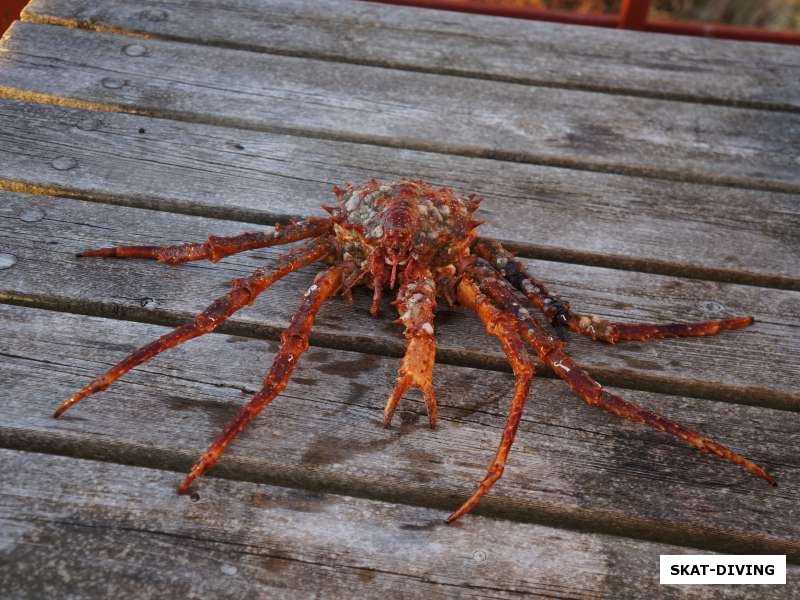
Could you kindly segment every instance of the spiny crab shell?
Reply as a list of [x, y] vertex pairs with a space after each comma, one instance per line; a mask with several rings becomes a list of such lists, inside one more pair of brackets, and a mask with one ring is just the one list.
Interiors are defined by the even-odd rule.
[[[336, 207], [324, 206], [335, 222], [335, 234], [342, 247], [343, 258], [346, 262], [353, 261], [362, 269], [371, 271], [374, 277], [380, 274], [373, 272], [380, 262], [392, 267], [405, 266], [410, 262], [433, 269], [452, 265], [468, 254], [470, 245], [475, 239], [474, 228], [481, 223], [472, 218], [480, 203], [481, 199], [473, 195], [465, 199], [458, 197], [450, 188], [436, 188], [420, 180], [399, 180], [386, 184], [372, 180], [362, 187], [355, 187], [350, 184], [333, 188], [338, 200]], [[392, 276], [390, 287], [395, 283]]]

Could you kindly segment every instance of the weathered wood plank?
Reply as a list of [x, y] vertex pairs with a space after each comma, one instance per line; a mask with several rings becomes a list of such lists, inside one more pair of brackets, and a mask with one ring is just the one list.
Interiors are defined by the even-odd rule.
[[690, 184], [447, 155], [265, 133], [111, 113], [103, 113], [0, 100], [0, 187], [31, 190], [37, 189], [124, 204], [258, 222], [310, 214], [323, 214], [318, 205], [332, 200], [330, 188], [347, 180], [418, 178], [486, 196], [481, 211], [483, 234], [510, 242], [527, 255], [665, 273], [800, 289], [800, 201], [793, 195]]
[[90, 0], [33, 0], [22, 13], [25, 20], [93, 29], [131, 32], [194, 43], [202, 43], [265, 52], [282, 53], [472, 77], [489, 78], [533, 84], [669, 98], [794, 110], [800, 109], [800, 48], [763, 44], [737, 44], [719, 40], [651, 34], [436, 11], [343, 0], [237, 0], [226, 3], [200, 2], [166, 5], [155, 0], [111, 0], [99, 4]]
[[[564, 525], [728, 552], [785, 554], [800, 561], [800, 467], [796, 459], [800, 414], [631, 391], [627, 397], [700, 429], [769, 467], [781, 484], [773, 489], [735, 465], [707, 457], [661, 433], [598, 411], [578, 401], [561, 382], [538, 378], [504, 477], [478, 507], [480, 513], [557, 526]], [[9, 447], [184, 471], [260, 384], [277, 344], [216, 334], [206, 336], [158, 357], [113, 385], [107, 392], [87, 400], [56, 421], [49, 416], [57, 403], [124, 353], [165, 330], [158, 326], [0, 305], [0, 342], [2, 349], [0, 443]], [[441, 428], [429, 430], [422, 403], [415, 395], [403, 401], [397, 425], [388, 431], [380, 425], [382, 409], [396, 375], [397, 360], [373, 355], [313, 348], [305, 355], [286, 391], [231, 446], [213, 472], [230, 478], [334, 492], [451, 510], [474, 488], [498, 442], [513, 386], [510, 374], [439, 364], [435, 377], [440, 407]], [[177, 472], [164, 483], [171, 494], [180, 477]], [[73, 482], [73, 486], [94, 491], [93, 482]], [[429, 514], [421, 512], [416, 524], [425, 525]], [[201, 498], [206, 492], [206, 480], [197, 484]]]
[[[752, 313], [758, 321], [752, 328], [708, 338], [625, 343], [613, 347], [569, 334], [571, 353], [605, 383], [780, 407], [800, 409], [799, 353], [800, 293], [691, 280], [542, 261], [528, 261], [528, 265], [578, 310], [627, 321], [695, 320]], [[233, 256], [218, 264], [196, 263], [175, 267], [147, 261], [120, 261], [76, 258], [74, 254], [86, 248], [119, 244], [162, 244], [205, 239], [206, 233], [229, 235], [259, 226], [65, 199], [2, 193], [0, 207], [0, 250], [18, 257], [14, 267], [0, 272], [0, 299], [103, 315], [176, 323], [199, 311], [227, 289], [227, 282], [273, 260], [282, 250], [278, 248]], [[369, 292], [357, 293], [354, 308], [337, 299], [322, 309], [311, 338], [320, 344], [398, 355], [405, 344], [390, 306], [385, 305], [378, 320], [368, 317]], [[229, 320], [226, 331], [274, 338], [287, 323], [316, 270], [313, 266], [274, 285], [258, 302]], [[440, 360], [506, 369], [500, 348], [489, 342], [479, 322], [469, 314], [441, 309], [436, 321]]]
[[138, 112], [180, 119], [365, 142], [381, 145], [710, 183], [795, 192], [800, 190], [800, 176], [797, 165], [800, 118], [798, 114], [695, 104], [507, 83], [169, 42], [30, 23], [17, 22], [2, 41], [0, 57], [0, 94], [6, 98], [33, 100], [104, 110]]
[[[651, 598], [657, 589], [659, 597], [680, 598], [691, 589], [685, 586], [658, 586], [659, 555], [697, 552], [686, 548], [602, 535], [475, 517], [455, 528], [437, 524], [447, 515], [441, 511], [302, 490], [215, 479], [205, 482], [200, 499], [194, 502], [171, 493], [174, 474], [158, 470], [0, 449], [4, 481], [0, 504], [0, 582], [5, 594], [20, 600], [54, 596], [75, 598], [254, 597], [307, 598], [311, 596], [377, 598], [395, 597], [401, 590], [403, 598], [518, 598], [520, 594], [562, 598]], [[713, 586], [705, 598], [747, 598], [747, 586]], [[764, 598], [798, 597], [796, 585], [785, 595], [783, 586], [764, 586]], [[799, 577], [800, 567], [788, 565], [787, 581]]]

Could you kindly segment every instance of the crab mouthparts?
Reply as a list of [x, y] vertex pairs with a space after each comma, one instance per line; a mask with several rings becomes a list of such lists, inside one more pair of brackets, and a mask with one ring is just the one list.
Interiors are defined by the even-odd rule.
[[395, 254], [392, 264], [392, 270], [390, 280], [390, 288], [392, 289], [395, 287], [397, 267], [398, 265], [398, 258]]
[[401, 257], [396, 254], [392, 253], [391, 255], [387, 255], [384, 259], [386, 264], [392, 267], [389, 285], [389, 289], [393, 289], [395, 286], [398, 266], [402, 266], [406, 265], [409, 259], [408, 256]]

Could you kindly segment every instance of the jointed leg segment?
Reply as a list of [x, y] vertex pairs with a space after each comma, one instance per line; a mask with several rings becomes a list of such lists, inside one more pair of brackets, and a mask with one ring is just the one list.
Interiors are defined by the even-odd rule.
[[405, 326], [405, 336], [409, 341], [399, 372], [398, 380], [384, 410], [384, 426], [388, 427], [402, 395], [413, 386], [417, 386], [422, 392], [426, 403], [431, 429], [437, 425], [438, 409], [432, 379], [435, 357], [436, 344], [433, 326], [434, 309], [436, 305], [436, 285], [430, 271], [425, 269], [412, 278], [404, 278], [396, 302], [400, 317], [397, 321]]
[[513, 443], [534, 373], [534, 366], [528, 355], [523, 341], [517, 332], [516, 324], [511, 316], [499, 310], [480, 290], [477, 284], [469, 277], [463, 277], [457, 289], [457, 296], [460, 304], [474, 311], [485, 325], [487, 332], [498, 338], [512, 367], [516, 380], [514, 394], [501, 440], [494, 458], [487, 469], [487, 473], [472, 496], [457, 510], [447, 518], [447, 522], [451, 523], [470, 511], [502, 475], [510, 449]]
[[276, 225], [272, 231], [258, 232], [249, 232], [229, 237], [210, 236], [205, 243], [192, 243], [174, 246], [124, 246], [87, 250], [77, 255], [81, 257], [140, 258], [154, 259], [164, 263], [175, 264], [191, 261], [206, 259], [216, 262], [229, 255], [249, 250], [288, 243], [325, 234], [331, 230], [331, 220], [327, 218], [311, 218], [286, 225]]
[[328, 242], [313, 241], [289, 253], [272, 269], [259, 269], [250, 276], [236, 281], [232, 290], [214, 302], [190, 322], [179, 327], [137, 350], [64, 402], [54, 413], [54, 417], [59, 417], [63, 412], [82, 399], [98, 391], [106, 389], [117, 379], [138, 365], [168, 349], [194, 338], [210, 332], [241, 308], [253, 302], [258, 295], [279, 279], [289, 273], [323, 258], [331, 252]]
[[565, 353], [563, 343], [553, 338], [530, 314], [519, 302], [510, 285], [487, 263], [480, 261], [471, 268], [480, 282], [481, 290], [506, 313], [512, 315], [522, 336], [534, 348], [542, 362], [550, 367], [582, 398], [589, 404], [603, 409], [623, 418], [644, 423], [662, 431], [683, 439], [701, 451], [719, 456], [738, 464], [774, 485], [775, 481], [763, 468], [707, 437], [607, 391]]
[[583, 315], [571, 311], [569, 303], [562, 300], [551, 294], [543, 284], [533, 279], [520, 262], [497, 242], [480, 241], [476, 246], [476, 252], [500, 271], [513, 286], [524, 294], [534, 306], [542, 311], [554, 325], [566, 326], [569, 330], [596, 340], [602, 340], [612, 344], [622, 340], [644, 340], [675, 337], [697, 337], [717, 334], [721, 331], [739, 329], [750, 325], [754, 322], [752, 317], [740, 317], [728, 319], [716, 319], [693, 323], [643, 324], [610, 322], [595, 316]]
[[318, 275], [314, 283], [306, 292], [301, 306], [294, 315], [289, 325], [282, 335], [282, 346], [275, 358], [261, 389], [219, 435], [193, 467], [178, 489], [178, 493], [185, 493], [193, 481], [214, 465], [221, 454], [231, 442], [285, 387], [301, 355], [308, 347], [308, 336], [315, 317], [323, 303], [336, 292], [341, 282], [343, 267], [335, 266]]

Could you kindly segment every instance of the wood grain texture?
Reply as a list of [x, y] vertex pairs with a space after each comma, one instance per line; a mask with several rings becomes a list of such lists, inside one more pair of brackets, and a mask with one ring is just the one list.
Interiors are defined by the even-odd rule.
[[[758, 322], [746, 330], [705, 338], [623, 343], [613, 347], [570, 333], [568, 346], [574, 358], [587, 367], [604, 383], [680, 393], [799, 410], [798, 327], [800, 320], [800, 292], [698, 281], [543, 261], [526, 261], [529, 268], [580, 311], [626, 321], [702, 320], [751, 313]], [[145, 245], [205, 240], [207, 234], [230, 235], [259, 226], [65, 199], [2, 193], [0, 207], [0, 250], [18, 257], [15, 266], [0, 272], [1, 300], [96, 314], [176, 324], [190, 317], [226, 291], [228, 282], [274, 260], [284, 250], [277, 248], [232, 256], [215, 265], [203, 262], [171, 267], [150, 261], [75, 258], [75, 253], [90, 247], [124, 244]], [[404, 342], [392, 308], [386, 303], [378, 320], [368, 316], [369, 291], [359, 291], [354, 308], [337, 299], [323, 307], [312, 333], [312, 341], [333, 347], [363, 349], [384, 354], [402, 355]], [[274, 339], [285, 326], [318, 268], [310, 267], [281, 281], [223, 326], [227, 331]], [[468, 313], [441, 309], [437, 317], [438, 359], [450, 362], [508, 369], [500, 348], [489, 340], [479, 322]]]
[[[649, 598], [658, 585], [658, 555], [692, 553], [691, 549], [616, 537], [475, 517], [455, 528], [442, 525], [446, 512], [304, 490], [208, 479], [197, 502], [172, 494], [173, 472], [0, 449], [0, 464], [5, 474], [0, 506], [0, 580], [4, 593], [20, 600], [56, 595], [73, 598], [113, 597], [158, 598], [179, 593], [182, 598], [239, 598], [257, 596], [293, 598], [352, 596], [356, 589], [360, 598], [463, 598], [518, 598], [523, 595], [590, 600], [610, 597]], [[713, 586], [705, 598], [748, 598], [747, 586]], [[763, 598], [797, 598], [794, 585], [786, 596], [783, 586], [764, 586]], [[692, 590], [684, 585], [659, 588], [661, 598], [682, 598]], [[787, 582], [800, 577], [800, 567], [788, 565]]]
[[268, 131], [287, 132], [387, 146], [708, 183], [793, 192], [800, 190], [797, 140], [800, 135], [800, 114], [744, 109], [540, 87], [177, 43], [24, 22], [17, 22], [0, 44], [0, 93], [3, 97], [41, 101], [101, 110], [135, 112]]
[[[475, 510], [480, 514], [591, 530], [736, 553], [786, 553], [794, 561], [800, 560], [800, 469], [795, 456], [800, 414], [632, 391], [625, 396], [713, 436], [769, 468], [780, 482], [774, 489], [734, 465], [704, 455], [657, 431], [619, 419], [581, 403], [561, 381], [537, 379], [505, 475]], [[234, 442], [211, 473], [217, 476], [395, 501], [440, 509], [452, 509], [472, 491], [498, 443], [513, 385], [511, 374], [437, 364], [434, 379], [440, 404], [440, 429], [429, 430], [423, 402], [413, 392], [400, 404], [399, 425], [387, 430], [381, 424], [383, 405], [395, 380], [397, 359], [314, 347], [305, 355], [287, 389]], [[165, 353], [122, 379], [102, 394], [85, 401], [56, 421], [49, 416], [59, 401], [134, 347], [164, 331], [164, 327], [0, 305], [3, 410], [0, 414], [0, 442], [4, 446], [184, 472], [243, 403], [257, 390], [277, 346], [272, 342], [212, 334]], [[181, 474], [175, 473], [166, 491], [173, 493]], [[205, 477], [195, 488], [204, 495]]]
[[237, 0], [221, 3], [198, 0], [179, 4], [156, 1], [111, 0], [99, 4], [90, 0], [33, 0], [22, 15], [25, 20], [104, 30], [110, 29], [194, 43], [433, 72], [562, 87], [792, 110], [800, 110], [800, 48], [766, 44], [738, 44], [719, 40], [651, 34], [438, 11], [431, 11], [345, 0]]
[[373, 146], [187, 123], [114, 113], [102, 113], [0, 100], [0, 187], [74, 195], [99, 201], [263, 223], [301, 215], [323, 214], [318, 205], [332, 200], [331, 186], [347, 181], [362, 182], [371, 179], [418, 178], [457, 189], [461, 194], [478, 193], [485, 197], [479, 216], [487, 221], [481, 233], [508, 242], [527, 255], [662, 273], [800, 289], [800, 203], [794, 195], [665, 181]]
[[[778, 553], [800, 564], [800, 467], [794, 455], [800, 439], [800, 217], [798, 49], [597, 31], [331, 0], [208, 2], [37, 0], [0, 45], [0, 241], [0, 589], [14, 597], [307, 597], [312, 594], [425, 597], [642, 597], [748, 597], [749, 588], [656, 588], [658, 554], [675, 552]], [[315, 270], [293, 274], [218, 332], [161, 355], [54, 421], [51, 410], [94, 376], [226, 291], [228, 281], [276, 260], [279, 249], [174, 267], [140, 261], [78, 260], [74, 252], [106, 244], [198, 241], [319, 212], [334, 183], [414, 176], [485, 196], [483, 232], [523, 250], [527, 266], [578, 310], [616, 319], [663, 321], [754, 314], [755, 327], [719, 337], [607, 346], [570, 336], [570, 349], [604, 384], [624, 387], [623, 396], [705, 433], [768, 468], [781, 485], [775, 490], [733, 465], [703, 455], [667, 435], [587, 407], [549, 372], [537, 378], [505, 476], [470, 516], [454, 528], [440, 521], [474, 489], [498, 443], [514, 384], [498, 346], [474, 319], [460, 310], [441, 310], [436, 325], [441, 347], [434, 377], [441, 408], [439, 431], [428, 430], [423, 402], [415, 391], [402, 400], [396, 428], [381, 428], [382, 407], [393, 385], [404, 342], [385, 305], [378, 320], [367, 318], [368, 294], [356, 294], [355, 307], [334, 300], [321, 312], [311, 346], [283, 394], [235, 442], [192, 499], [173, 493], [182, 475], [261, 384], [283, 329]], [[758, 590], [763, 597], [796, 597], [797, 566], [789, 566], [789, 586]]]

